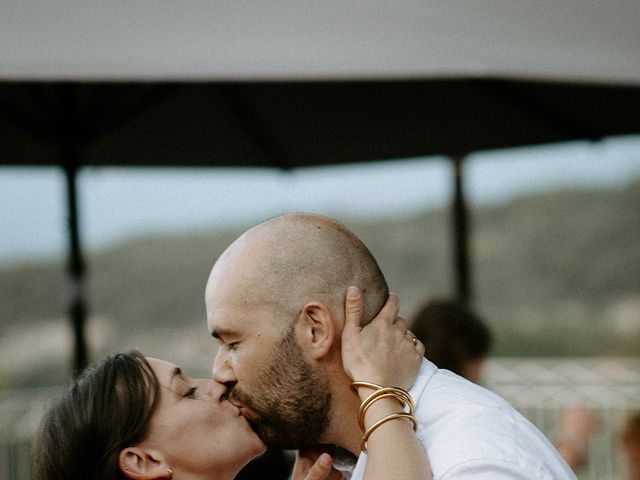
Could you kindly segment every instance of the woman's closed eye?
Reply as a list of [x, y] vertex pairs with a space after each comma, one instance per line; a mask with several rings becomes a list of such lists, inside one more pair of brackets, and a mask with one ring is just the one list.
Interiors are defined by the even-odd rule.
[[195, 397], [198, 390], [198, 387], [196, 386], [191, 386], [183, 396], [184, 397], [188, 397], [190, 398]]

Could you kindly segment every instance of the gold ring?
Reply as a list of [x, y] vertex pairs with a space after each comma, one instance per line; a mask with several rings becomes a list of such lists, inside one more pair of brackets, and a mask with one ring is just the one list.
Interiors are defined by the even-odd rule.
[[415, 346], [416, 344], [417, 346], [418, 340], [418, 338], [414, 335], [412, 335], [412, 340]]

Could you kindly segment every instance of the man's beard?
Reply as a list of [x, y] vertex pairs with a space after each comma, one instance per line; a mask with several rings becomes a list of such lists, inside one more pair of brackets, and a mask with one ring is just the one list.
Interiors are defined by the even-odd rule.
[[305, 359], [295, 340], [293, 327], [276, 347], [276, 355], [272, 362], [258, 378], [261, 379], [251, 387], [251, 394], [233, 387], [228, 397], [233, 403], [246, 407], [251, 411], [247, 419], [265, 444], [286, 449], [295, 449], [317, 444], [328, 425], [331, 395], [327, 384]]

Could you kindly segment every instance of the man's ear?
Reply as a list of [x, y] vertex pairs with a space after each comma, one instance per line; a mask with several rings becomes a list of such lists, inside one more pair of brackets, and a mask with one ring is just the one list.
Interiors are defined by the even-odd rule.
[[325, 304], [315, 302], [311, 302], [303, 306], [301, 313], [301, 321], [299, 324], [303, 330], [302, 334], [305, 345], [305, 350], [309, 352], [314, 359], [319, 359], [325, 357], [329, 352], [335, 341], [336, 329], [335, 320], [330, 310]]
[[162, 454], [156, 450], [152, 450], [138, 447], [127, 447], [120, 452], [119, 457], [119, 466], [125, 477], [135, 480], [150, 480], [171, 479], [173, 472], [166, 463]]

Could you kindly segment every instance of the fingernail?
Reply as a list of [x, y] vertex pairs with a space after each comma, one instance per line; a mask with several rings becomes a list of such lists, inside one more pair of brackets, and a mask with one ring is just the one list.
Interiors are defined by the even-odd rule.
[[323, 467], [327, 467], [331, 466], [331, 457], [328, 455], [322, 455], [319, 461]]
[[359, 294], [359, 288], [354, 286], [350, 286], [347, 290], [347, 298], [353, 299], [358, 298]]

